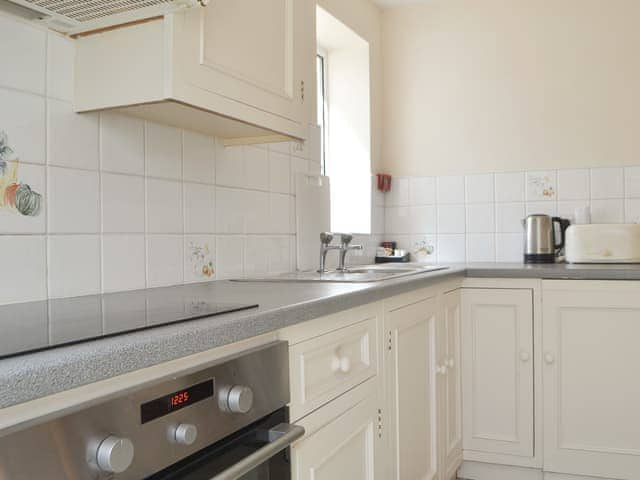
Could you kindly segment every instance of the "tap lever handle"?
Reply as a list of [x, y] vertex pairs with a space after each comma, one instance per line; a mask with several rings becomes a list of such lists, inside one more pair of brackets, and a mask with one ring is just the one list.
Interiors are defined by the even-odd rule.
[[350, 243], [353, 239], [353, 235], [352, 234], [348, 234], [344, 233], [342, 234], [341, 235], [341, 241], [342, 245], [346, 246], [350, 244]]
[[330, 232], [324, 232], [320, 233], [320, 239], [322, 244], [324, 245], [328, 245], [332, 242], [333, 238], [333, 234]]

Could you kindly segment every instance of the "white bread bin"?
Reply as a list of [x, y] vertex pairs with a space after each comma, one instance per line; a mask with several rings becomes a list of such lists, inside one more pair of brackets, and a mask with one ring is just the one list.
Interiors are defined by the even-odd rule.
[[587, 225], [571, 225], [566, 232], [566, 238], [565, 257], [567, 262], [572, 263], [640, 263], [640, 224], [589, 224]]

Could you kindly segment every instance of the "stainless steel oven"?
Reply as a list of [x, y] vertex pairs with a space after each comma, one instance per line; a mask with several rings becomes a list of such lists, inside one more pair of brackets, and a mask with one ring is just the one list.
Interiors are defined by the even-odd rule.
[[154, 475], [150, 476], [147, 480], [229, 480], [233, 479], [254, 480], [283, 480], [290, 479], [290, 461], [287, 447], [304, 433], [300, 426], [287, 425], [287, 412], [283, 409], [253, 424], [223, 440]]
[[289, 400], [287, 343], [278, 342], [242, 354], [155, 385], [142, 388], [126, 395], [0, 438], [0, 479], [23, 480], [38, 478], [56, 479], [171, 480], [286, 480], [290, 478], [289, 445], [304, 434], [304, 428], [289, 424], [286, 406]]

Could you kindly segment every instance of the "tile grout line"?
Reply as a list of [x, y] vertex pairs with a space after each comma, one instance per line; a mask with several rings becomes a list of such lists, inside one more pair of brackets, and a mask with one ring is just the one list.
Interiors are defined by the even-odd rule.
[[147, 168], [147, 156], [148, 152], [147, 145], [147, 121], [143, 121], [143, 161], [144, 183], [144, 238], [143, 242], [144, 268], [144, 280], [145, 288], [149, 288], [149, 248], [148, 241], [149, 243], [148, 230], [148, 189]]
[[[49, 271], [49, 261], [50, 257], [49, 250], [49, 227], [50, 209], [47, 201], [49, 197], [49, 180], [48, 176], [49, 170], [48, 166], [49, 158], [49, 121], [48, 116], [49, 102], [46, 96], [48, 92], [48, 87], [49, 33], [45, 34], [45, 56], [44, 61], [45, 83], [44, 108], [44, 121], [45, 125], [44, 132], [44, 164], [45, 186], [44, 199], [45, 197], [45, 224], [44, 247], [44, 271], [45, 293], [47, 301], [50, 298]], [[47, 302], [47, 329], [48, 341], [52, 342], [52, 327], [51, 320], [52, 316], [51, 303]]]
[[[103, 165], [102, 145], [103, 139], [103, 127], [103, 117], [101, 113], [98, 116], [98, 174], [98, 207], [99, 229], [99, 293], [105, 293], [104, 276], [105, 257], [104, 252], [104, 225], [103, 202], [103, 173], [102, 169]], [[101, 317], [103, 332], [106, 331], [106, 316], [104, 310], [104, 304], [101, 302], [99, 306]]]
[[[102, 180], [103, 176], [101, 169], [102, 163], [102, 155], [101, 151], [102, 141], [102, 115], [98, 114], [97, 124], [98, 122], [98, 213], [98, 233], [99, 250], [98, 273], [98, 292], [103, 293], [104, 291], [103, 273], [104, 269], [104, 236], [103, 238], [104, 228], [103, 201], [103, 184]], [[105, 326], [103, 323], [103, 329]]]
[[181, 128], [180, 141], [181, 142], [180, 149], [180, 175], [181, 201], [182, 223], [181, 250], [180, 255], [181, 261], [180, 270], [182, 279], [180, 283], [185, 285], [186, 281], [185, 273], [186, 257], [186, 193], [184, 175], [184, 160], [185, 138], [185, 130]]
[[187, 218], [186, 209], [186, 194], [185, 183], [184, 168], [185, 146], [185, 130], [181, 129], [181, 170], [180, 174], [182, 183], [182, 227], [183, 231], [182, 240], [182, 250], [181, 254], [182, 260], [181, 265], [182, 277], [183, 279], [181, 283], [186, 285], [186, 229], [186, 224]]

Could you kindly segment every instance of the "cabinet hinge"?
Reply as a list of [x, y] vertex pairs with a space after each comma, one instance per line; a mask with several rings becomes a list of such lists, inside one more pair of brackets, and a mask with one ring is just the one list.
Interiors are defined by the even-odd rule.
[[389, 331], [388, 334], [388, 351], [391, 351], [392, 349], [392, 331]]
[[382, 438], [383, 432], [383, 424], [382, 409], [378, 409], [378, 417], [377, 415], [378, 425], [377, 429], [378, 437], [381, 438]]
[[305, 100], [305, 83], [303, 79], [301, 82], [300, 89], [301, 101], [304, 102]]

